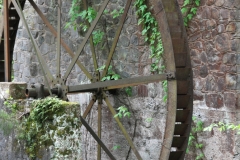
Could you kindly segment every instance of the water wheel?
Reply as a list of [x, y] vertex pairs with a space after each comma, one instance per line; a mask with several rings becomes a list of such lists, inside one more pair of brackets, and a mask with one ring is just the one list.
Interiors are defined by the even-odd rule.
[[[164, 62], [166, 66], [166, 72], [161, 74], [153, 74], [136, 76], [132, 78], [123, 78], [118, 80], [108, 81], [101, 81], [102, 78], [106, 76], [109, 68], [114, 56], [114, 52], [123, 27], [126, 22], [126, 18], [129, 11], [129, 7], [133, 4], [132, 0], [127, 0], [114, 37], [113, 36], [112, 44], [105, 62], [105, 68], [101, 73], [99, 70], [99, 64], [92, 38], [92, 33], [110, 0], [104, 0], [99, 8], [97, 16], [91, 24], [89, 24], [89, 28], [75, 53], [67, 45], [61, 38], [61, 10], [58, 6], [58, 25], [56, 30], [49, 22], [33, 0], [29, 0], [30, 4], [35, 10], [46, 25], [51, 33], [55, 36], [57, 41], [56, 64], [56, 73], [53, 75], [49, 69], [29, 28], [22, 10], [26, 0], [6, 0], [4, 5], [5, 9], [5, 18], [0, 29], [1, 34], [0, 53], [0, 73], [1, 81], [9, 81], [10, 77], [11, 67], [10, 63], [12, 59], [14, 44], [20, 18], [27, 30], [41, 67], [44, 73], [45, 81], [48, 82], [46, 87], [36, 85], [34, 90], [28, 89], [26, 94], [39, 98], [44, 97], [45, 93], [57, 96], [67, 101], [67, 94], [72, 93], [87, 92], [92, 93], [92, 97], [81, 118], [82, 123], [87, 129], [98, 143], [97, 155], [97, 159], [101, 159], [102, 148], [110, 159], [116, 159], [110, 150], [101, 140], [102, 134], [102, 111], [103, 101], [111, 113], [130, 147], [135, 156], [135, 159], [143, 159], [142, 155], [139, 153], [138, 148], [132, 138], [128, 133], [121, 121], [116, 115], [117, 114], [108, 95], [113, 90], [125, 87], [141, 85], [149, 83], [153, 83], [166, 80], [168, 81], [166, 109], [167, 110], [165, 124], [163, 139], [159, 153], [159, 159], [163, 160], [172, 159], [170, 160], [184, 159], [187, 144], [190, 131], [193, 102], [192, 91], [192, 74], [187, 39], [179, 7], [176, 0], [148, 0], [148, 6], [153, 6], [151, 11], [158, 23], [164, 49]], [[70, 86], [66, 82], [72, 70], [76, 64], [91, 82], [88, 84], [82, 84]], [[85, 47], [86, 43], [90, 43], [91, 52], [94, 72], [90, 73], [79, 59], [79, 57]], [[85, 120], [97, 100], [98, 102], [97, 108], [98, 116], [97, 124], [98, 128], [98, 133], [96, 133]], [[72, 58], [71, 61], [64, 74], [61, 76], [61, 45]], [[87, 9], [87, 1], [83, 0], [84, 7]], [[61, 1], [58, 1], [58, 5], [61, 6]]]

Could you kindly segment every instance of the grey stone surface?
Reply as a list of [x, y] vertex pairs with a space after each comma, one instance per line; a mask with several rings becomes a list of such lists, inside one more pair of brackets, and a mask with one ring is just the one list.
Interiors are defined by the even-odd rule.
[[[133, 87], [132, 97], [127, 97], [124, 89], [118, 90], [118, 95], [108, 95], [112, 104], [115, 109], [122, 105], [126, 105], [131, 113], [131, 118], [122, 118], [121, 120], [133, 140], [143, 159], [153, 160], [158, 159], [164, 134], [165, 120], [166, 111], [165, 104], [161, 99], [163, 93], [161, 83], [155, 83], [139, 87]], [[149, 70], [151, 61], [148, 56], [150, 52], [148, 46], [143, 42], [144, 37], [141, 37], [141, 31], [137, 24], [137, 19], [135, 14], [135, 10], [132, 4], [125, 23], [111, 63], [115, 72], [123, 78], [142, 76], [151, 74]], [[20, 25], [17, 36], [14, 51], [14, 77], [14, 81], [27, 82], [28, 84], [33, 83], [46, 83], [43, 77], [43, 72], [32, 47], [25, 28]], [[56, 38], [50, 32], [28, 3], [27, 2], [24, 12], [28, 14], [27, 21], [31, 23], [30, 25], [39, 48], [48, 68], [54, 76], [56, 73]], [[102, 138], [107, 146], [117, 159], [136, 159], [126, 140], [116, 124], [112, 115], [103, 103]], [[113, 19], [111, 15], [105, 15], [101, 17], [100, 22], [95, 29], [101, 29], [105, 34], [101, 43], [97, 45], [96, 52], [99, 66], [103, 65], [108, 57], [109, 51], [113, 42], [119, 21], [120, 17]], [[73, 52], [77, 51], [80, 43], [83, 41], [83, 33], [72, 28], [65, 29], [64, 26], [69, 19], [68, 11], [71, 5], [71, 0], [63, 1], [62, 14], [62, 38]], [[82, 156], [78, 159], [96, 159], [97, 149], [97, 145], [95, 141], [86, 129], [82, 126]], [[37, 4], [46, 17], [55, 28], [57, 23], [55, 1], [43, 0], [37, 0]], [[76, 64], [67, 79], [67, 85], [76, 85], [90, 83], [88, 79]], [[79, 59], [89, 72], [93, 75], [94, 69], [91, 50], [88, 41], [80, 55]], [[74, 101], [80, 103], [82, 113], [91, 99], [91, 94], [77, 94], [69, 96], [70, 101]], [[61, 52], [61, 74], [63, 76], [72, 59], [62, 47]], [[97, 133], [97, 106], [96, 103], [86, 120]], [[120, 9], [126, 4], [126, 0], [111, 0], [106, 8], [111, 12], [115, 9]], [[103, 0], [93, 0], [88, 2], [92, 4], [94, 8], [98, 9]], [[107, 155], [102, 150], [102, 159], [108, 159]], [[112, 150], [115, 145], [120, 145], [120, 149]], [[150, 123], [145, 120], [149, 118], [153, 118]]]

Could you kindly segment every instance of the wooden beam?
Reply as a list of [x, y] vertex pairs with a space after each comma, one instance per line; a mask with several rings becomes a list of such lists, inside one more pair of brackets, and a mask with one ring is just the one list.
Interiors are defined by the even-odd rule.
[[10, 44], [9, 37], [9, 21], [8, 0], [4, 0], [4, 8], [3, 6], [4, 12], [4, 60], [5, 76], [5, 82], [10, 82], [11, 80], [11, 70], [10, 63], [11, 65], [10, 58], [10, 46], [9, 42]]

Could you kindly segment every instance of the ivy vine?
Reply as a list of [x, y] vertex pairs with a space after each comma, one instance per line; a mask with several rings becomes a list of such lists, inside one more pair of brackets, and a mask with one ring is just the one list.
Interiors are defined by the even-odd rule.
[[3, 2], [4, 1], [0, 0], [0, 9], [4, 8], [3, 7]]
[[200, 0], [184, 0], [184, 1], [181, 11], [183, 15], [184, 25], [187, 26], [188, 26], [189, 23], [196, 14], [199, 6], [200, 6]]
[[195, 160], [202, 160], [205, 156], [203, 151], [203, 147], [204, 147], [203, 143], [200, 143], [198, 139], [198, 134], [202, 132], [203, 132], [204, 128], [203, 127], [203, 123], [200, 119], [196, 119], [198, 118], [193, 116], [192, 119], [192, 126], [188, 141], [188, 148], [187, 146], [186, 154], [187, 154], [191, 151], [196, 154], [195, 156]]
[[151, 12], [150, 12], [145, 0], [136, 0], [134, 5], [136, 6], [136, 12], [139, 18], [138, 22], [139, 23], [137, 24], [142, 26], [142, 34], [145, 38], [145, 42], [149, 43], [151, 52], [150, 58], [154, 59], [151, 65], [151, 71], [154, 72], [158, 72], [163, 71], [164, 67], [165, 68], [163, 64], [161, 69], [160, 67], [159, 69], [159, 63], [162, 58], [164, 49], [163, 48], [161, 37], [161, 35], [158, 29], [158, 24], [156, 20], [153, 16]]

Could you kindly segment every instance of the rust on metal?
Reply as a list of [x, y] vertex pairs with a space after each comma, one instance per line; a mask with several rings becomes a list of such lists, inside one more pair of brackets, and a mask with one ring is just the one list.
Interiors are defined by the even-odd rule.
[[4, 11], [4, 59], [5, 75], [5, 82], [10, 82], [11, 80], [11, 74], [10, 63], [11, 65], [10, 58], [10, 44], [9, 44], [10, 42], [9, 37], [10, 39], [9, 32], [9, 17], [8, 4], [8, 0], [4, 0], [3, 5], [4, 3], [4, 9], [3, 7]]

